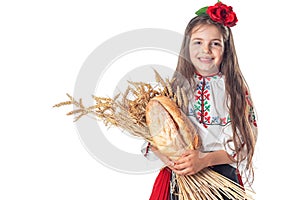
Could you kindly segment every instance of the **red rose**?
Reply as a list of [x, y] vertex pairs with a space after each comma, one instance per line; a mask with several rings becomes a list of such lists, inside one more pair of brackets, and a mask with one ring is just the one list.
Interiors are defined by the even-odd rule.
[[213, 21], [219, 22], [220, 23], [226, 26], [230, 27], [235, 26], [238, 20], [235, 13], [233, 11], [231, 6], [228, 6], [220, 2], [218, 2], [213, 6], [209, 6], [207, 9], [207, 13]]

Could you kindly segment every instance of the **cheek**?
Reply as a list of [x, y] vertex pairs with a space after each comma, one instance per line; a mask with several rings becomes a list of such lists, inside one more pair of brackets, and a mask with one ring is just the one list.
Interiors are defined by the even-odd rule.
[[223, 57], [223, 51], [221, 50], [216, 50], [214, 53], [216, 59], [217, 57], [218, 62], [221, 62]]
[[193, 53], [193, 49], [190, 45], [189, 47], [189, 54], [192, 55]]
[[198, 51], [198, 49], [194, 47], [191, 47], [190, 45], [189, 50], [190, 56], [192, 57], [196, 55], [197, 55]]

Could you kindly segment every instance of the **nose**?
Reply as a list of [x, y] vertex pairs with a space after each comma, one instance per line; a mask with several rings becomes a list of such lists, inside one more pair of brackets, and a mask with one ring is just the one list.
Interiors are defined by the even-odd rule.
[[202, 52], [207, 54], [210, 53], [210, 48], [209, 44], [203, 44], [202, 47]]

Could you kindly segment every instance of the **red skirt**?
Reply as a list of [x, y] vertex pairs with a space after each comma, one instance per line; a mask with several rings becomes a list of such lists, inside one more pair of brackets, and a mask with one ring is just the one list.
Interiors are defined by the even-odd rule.
[[161, 169], [154, 183], [151, 195], [149, 200], [169, 200], [170, 198], [170, 185], [171, 171], [169, 168], [165, 167], [166, 168]]

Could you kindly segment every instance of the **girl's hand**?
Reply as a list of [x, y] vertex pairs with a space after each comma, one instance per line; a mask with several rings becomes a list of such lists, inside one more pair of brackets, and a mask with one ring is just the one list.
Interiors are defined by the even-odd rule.
[[208, 153], [203, 153], [198, 150], [189, 150], [182, 154], [182, 156], [176, 161], [175, 161], [174, 165], [171, 169], [176, 173], [179, 175], [191, 175], [195, 174], [205, 168], [209, 166], [209, 165], [206, 160], [205, 157], [207, 154]]

